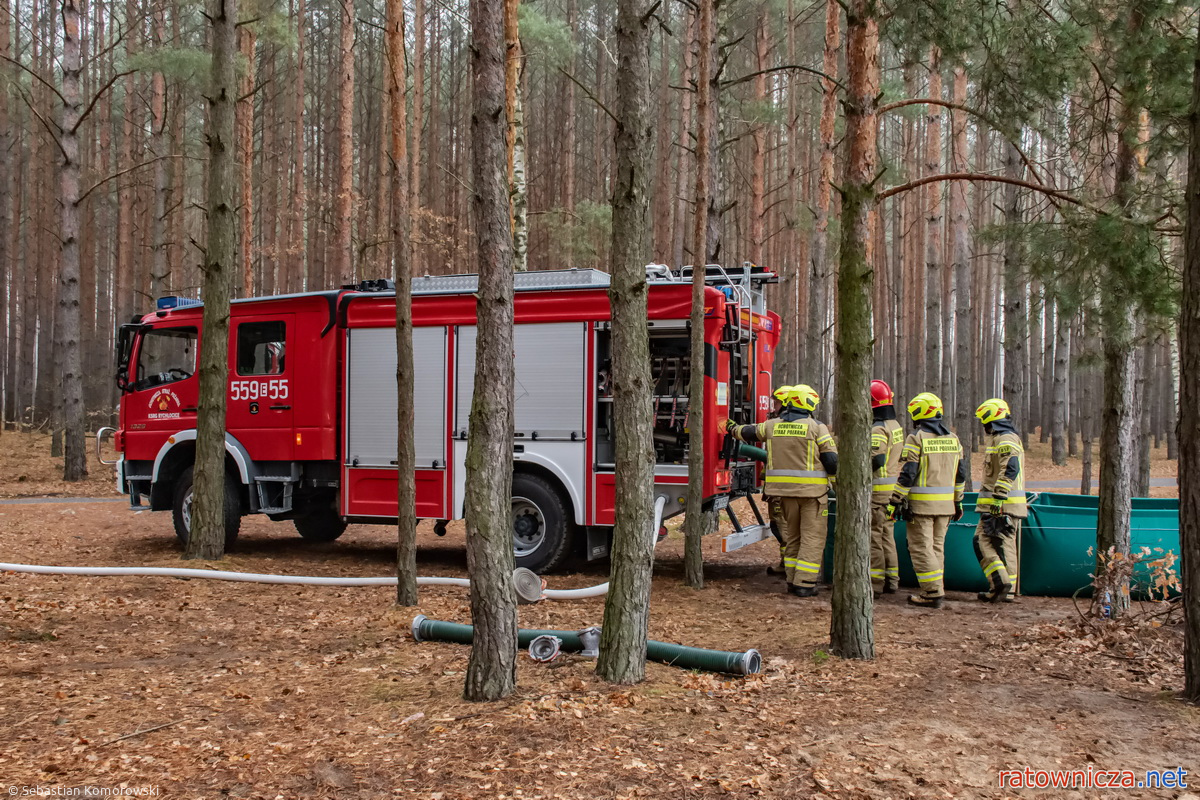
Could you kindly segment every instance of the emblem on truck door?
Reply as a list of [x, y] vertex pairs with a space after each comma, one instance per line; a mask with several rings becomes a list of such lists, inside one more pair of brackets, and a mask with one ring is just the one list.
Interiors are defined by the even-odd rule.
[[181, 402], [178, 396], [170, 389], [160, 389], [151, 396], [149, 403], [150, 413], [146, 416], [150, 419], [161, 419], [174, 418], [180, 415]]

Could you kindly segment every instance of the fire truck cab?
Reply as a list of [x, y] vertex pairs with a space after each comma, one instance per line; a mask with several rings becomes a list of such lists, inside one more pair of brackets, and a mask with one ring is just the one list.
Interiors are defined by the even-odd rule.
[[[397, 505], [397, 454], [395, 296], [390, 281], [370, 281], [340, 290], [237, 300], [231, 305], [226, 422], [226, 539], [233, 544], [243, 515], [255, 513], [293, 522], [300, 535], [309, 540], [334, 541], [350, 523], [395, 524]], [[607, 274], [590, 269], [520, 273], [515, 276], [515, 427], [513, 443], [513, 541], [517, 565], [544, 572], [560, 567], [575, 553], [590, 559], [606, 557], [614, 518], [615, 484], [611, 367], [611, 324]], [[199, 301], [162, 297], [156, 310], [119, 328], [116, 379], [122, 391], [118, 427], [97, 434], [115, 433], [118, 487], [136, 507], [173, 511], [175, 534], [188, 537], [198, 401], [198, 352], [204, 345]], [[474, 378], [476, 276], [452, 275], [419, 277], [413, 281], [416, 511], [444, 534], [446, 521], [462, 519], [466, 475], [464, 465]], [[764, 287], [775, 275], [747, 264], [740, 272], [707, 267], [705, 294], [705, 503], [719, 509], [759, 488], [761, 469], [719, 427], [720, 419], [765, 420], [771, 408], [771, 376], [780, 319], [765, 308]], [[664, 518], [682, 512], [688, 477], [690, 271], [651, 265], [648, 312], [654, 392], [655, 491], [665, 499]], [[727, 550], [764, 538], [768, 527], [755, 508], [756, 522], [743, 528], [737, 520]]]

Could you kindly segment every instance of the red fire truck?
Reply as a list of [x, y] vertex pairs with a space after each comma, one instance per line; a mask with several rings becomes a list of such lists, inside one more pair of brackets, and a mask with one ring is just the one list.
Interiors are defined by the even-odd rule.
[[[226, 535], [232, 544], [244, 514], [264, 514], [274, 520], [291, 520], [303, 538], [328, 542], [341, 536], [348, 523], [395, 523], [397, 502], [394, 292], [389, 281], [371, 281], [338, 290], [237, 300], [231, 306], [226, 434]], [[515, 434], [513, 444], [513, 535], [517, 565], [544, 572], [560, 566], [575, 552], [591, 559], [606, 556], [614, 517], [614, 455], [610, 369], [611, 325], [607, 274], [590, 269], [522, 273], [515, 276]], [[118, 485], [136, 507], [173, 511], [175, 533], [185, 540], [189, 529], [198, 396], [197, 355], [203, 345], [199, 302], [162, 297], [155, 311], [119, 328], [116, 378], [122, 392], [118, 428], [101, 430], [98, 441], [115, 434]], [[424, 276], [414, 280], [416, 509], [418, 517], [436, 521], [436, 532], [463, 515], [464, 465], [476, 354], [475, 275]], [[756, 462], [742, 457], [718, 425], [719, 419], [763, 420], [771, 408], [771, 375], [780, 319], [765, 308], [764, 287], [775, 275], [749, 265], [738, 271], [707, 267], [705, 298], [705, 498], [710, 507], [727, 508], [730, 497], [751, 493], [759, 484]], [[666, 498], [664, 518], [681, 512], [687, 484], [690, 268], [678, 271], [651, 265], [648, 316], [655, 390], [656, 493]], [[730, 550], [762, 538], [767, 528], [760, 516], [725, 542]]]

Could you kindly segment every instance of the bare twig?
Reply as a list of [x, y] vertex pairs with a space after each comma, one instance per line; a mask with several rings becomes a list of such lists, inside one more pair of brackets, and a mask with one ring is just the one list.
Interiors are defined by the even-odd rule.
[[101, 743], [98, 747], [104, 747], [131, 738], [178, 724], [189, 721], [196, 716], [189, 717], [171, 721], [160, 725], [145, 729], [140, 729], [131, 733]]

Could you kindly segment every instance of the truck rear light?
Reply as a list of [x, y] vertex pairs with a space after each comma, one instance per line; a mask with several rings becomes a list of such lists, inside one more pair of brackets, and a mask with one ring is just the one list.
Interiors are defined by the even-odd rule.
[[302, 434], [299, 432], [297, 432], [295, 438], [295, 442], [297, 446], [302, 445]]
[[719, 470], [716, 474], [716, 481], [718, 485], [725, 486], [729, 485], [731, 481], [731, 472], [727, 470]]

